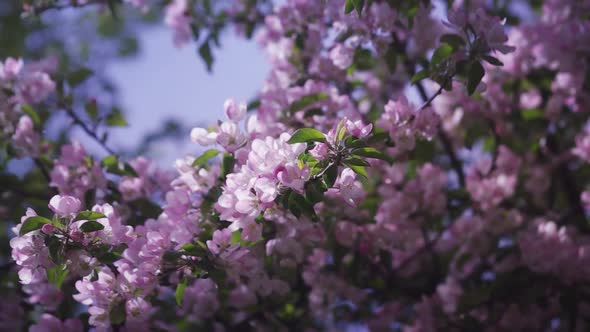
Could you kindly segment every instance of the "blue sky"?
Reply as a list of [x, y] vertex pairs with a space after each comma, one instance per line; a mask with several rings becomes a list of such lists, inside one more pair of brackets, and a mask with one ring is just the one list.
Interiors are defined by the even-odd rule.
[[[172, 32], [164, 26], [145, 29], [140, 36], [140, 53], [137, 57], [113, 62], [107, 66], [107, 73], [117, 85], [130, 127], [111, 130], [110, 144], [116, 148], [129, 148], [138, 144], [143, 134], [156, 129], [166, 119], [173, 117], [190, 126], [208, 126], [223, 117], [223, 103], [227, 98], [232, 97], [239, 101], [247, 101], [254, 97], [270, 69], [263, 52], [254, 41], [246, 41], [230, 32], [225, 34], [221, 40], [222, 48], [214, 50], [215, 58], [213, 73], [209, 74], [197, 54], [195, 44], [190, 44], [180, 49], [174, 47], [172, 43]], [[182, 146], [163, 143], [157, 156], [162, 166], [171, 166], [173, 161], [185, 153], [199, 151], [197, 146], [190, 143], [188, 131]]]

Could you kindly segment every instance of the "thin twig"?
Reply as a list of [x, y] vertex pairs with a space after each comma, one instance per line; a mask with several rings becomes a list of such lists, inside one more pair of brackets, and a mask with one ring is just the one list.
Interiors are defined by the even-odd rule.
[[99, 138], [97, 134], [85, 124], [79, 116], [70, 108], [63, 105], [62, 106], [67, 114], [71, 117], [75, 124], [82, 128], [85, 133], [96, 141], [108, 154], [115, 155], [116, 153], [109, 147], [106, 144], [103, 140]]
[[[451, 165], [457, 175], [459, 182], [461, 187], [465, 187], [465, 176], [463, 171], [463, 167], [461, 162], [455, 153], [452, 142], [440, 124], [438, 129], [438, 136], [441, 141], [446, 152], [450, 159]], [[436, 97], [442, 93], [443, 88], [442, 86], [438, 89], [436, 93], [429, 98], [423, 85], [419, 81], [416, 86], [421, 97], [425, 102], [422, 108], [429, 106]]]

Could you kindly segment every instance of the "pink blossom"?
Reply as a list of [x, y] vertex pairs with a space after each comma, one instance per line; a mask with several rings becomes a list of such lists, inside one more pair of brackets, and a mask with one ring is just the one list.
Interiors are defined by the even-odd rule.
[[42, 314], [38, 322], [31, 326], [29, 330], [31, 332], [52, 332], [73, 331], [71, 332], [83, 331], [83, 326], [81, 321], [77, 319], [66, 319], [64, 322], [55, 317], [49, 314]]
[[190, 41], [192, 35], [190, 25], [190, 20], [191, 22], [189, 4], [187, 0], [174, 0], [165, 8], [165, 23], [173, 29], [174, 35], [173, 39], [175, 47], [181, 47]]
[[5, 63], [0, 62], [0, 80], [4, 80], [8, 81], [17, 79], [18, 75], [22, 71], [24, 64], [22, 59], [15, 59], [9, 57], [3, 62]]
[[49, 208], [55, 213], [61, 217], [71, 217], [81, 210], [81, 206], [82, 204], [79, 199], [71, 196], [64, 196], [56, 195], [51, 198], [49, 205]]
[[244, 103], [236, 104], [235, 100], [231, 99], [229, 99], [225, 101], [224, 106], [224, 112], [227, 118], [231, 121], [236, 122], [236, 123], [240, 121], [245, 117], [247, 109], [247, 105]]
[[336, 67], [341, 69], [345, 69], [349, 67], [352, 63], [354, 54], [354, 49], [349, 47], [342, 44], [337, 44], [330, 52], [330, 58]]

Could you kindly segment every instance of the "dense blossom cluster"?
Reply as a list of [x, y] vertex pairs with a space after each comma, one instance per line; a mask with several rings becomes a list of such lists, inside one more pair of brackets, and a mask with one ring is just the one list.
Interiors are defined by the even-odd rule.
[[[202, 153], [178, 158], [175, 173], [164, 171], [142, 155], [128, 161], [113, 154], [99, 160], [76, 141], [60, 144], [45, 138], [34, 107], [64, 108], [68, 87], [52, 59], [35, 63], [9, 58], [0, 64], [0, 136], [16, 157], [31, 157], [47, 182], [43, 197], [24, 197], [20, 208], [29, 208], [12, 229], [11, 255], [18, 286], [6, 281], [11, 293], [0, 300], [0, 330], [63, 331], [161, 331], [290, 331], [587, 331], [590, 327], [590, 190], [590, 126], [587, 122], [590, 103], [590, 3], [573, 0], [523, 1], [520, 9], [479, 1], [447, 1], [447, 7], [427, 1], [358, 1], [352, 0], [234, 1], [227, 7], [208, 1], [175, 0], [164, 2], [132, 0], [123, 1], [143, 12], [160, 11], [177, 47], [199, 40], [199, 31], [212, 32], [225, 19], [245, 36], [250, 28], [269, 57], [273, 69], [250, 105], [230, 99], [223, 105], [225, 120], [207, 128], [193, 128], [189, 136]], [[67, 113], [100, 144], [104, 144], [70, 108]], [[209, 44], [200, 44], [199, 53], [209, 63]], [[32, 12], [43, 3], [29, 0], [25, 9]], [[211, 20], [203, 19], [202, 11], [211, 13]]]

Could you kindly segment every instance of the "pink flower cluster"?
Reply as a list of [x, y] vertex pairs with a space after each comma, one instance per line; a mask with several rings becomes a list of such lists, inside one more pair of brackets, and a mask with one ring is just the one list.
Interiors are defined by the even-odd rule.
[[[0, 199], [24, 196], [17, 208], [32, 206], [13, 229], [15, 235], [10, 241], [12, 263], [0, 286], [11, 294], [0, 302], [0, 329], [28, 329], [32, 331], [83, 330], [87, 324], [96, 331], [187, 330], [240, 331], [436, 331], [459, 330], [496, 331], [585, 331], [589, 329], [590, 227], [590, 149], [588, 73], [590, 69], [587, 20], [590, 6], [575, 0], [547, 0], [538, 8], [525, 2], [500, 8], [490, 1], [451, 1], [445, 20], [430, 2], [313, 0], [220, 2], [179, 0], [165, 2], [126, 0], [132, 7], [161, 11], [178, 47], [205, 35], [195, 42], [208, 46], [226, 26], [236, 27], [241, 35], [253, 34], [268, 55], [272, 70], [250, 105], [229, 99], [223, 104], [224, 119], [212, 127], [191, 129], [190, 140], [207, 150], [177, 159], [175, 176], [140, 155], [125, 163], [111, 155], [99, 162], [77, 141], [61, 144], [49, 141], [28, 106], [46, 101], [56, 88], [49, 63], [27, 64], [10, 58], [0, 64], [0, 122], [4, 139], [48, 169], [47, 187], [57, 189], [58, 195], [9, 187]], [[428, 74], [422, 81], [410, 78], [418, 67]], [[58, 90], [58, 106], [67, 101]], [[18, 275], [19, 285], [6, 281]], [[6, 300], [24, 304], [7, 307]], [[492, 14], [505, 12], [507, 20]]]

